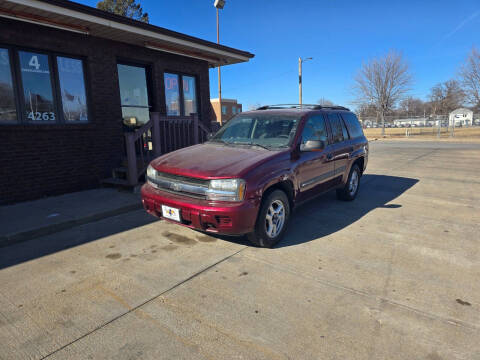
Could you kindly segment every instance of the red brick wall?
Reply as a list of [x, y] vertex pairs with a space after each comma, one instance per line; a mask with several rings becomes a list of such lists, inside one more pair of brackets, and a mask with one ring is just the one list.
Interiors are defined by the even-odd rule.
[[197, 80], [200, 119], [209, 127], [210, 117], [209, 68], [206, 62], [79, 34], [0, 18], [0, 46], [14, 46], [62, 53], [66, 55], [81, 56], [86, 58], [87, 94], [89, 101], [89, 123], [80, 125], [6, 125], [0, 124], [0, 204], [22, 201], [91, 188], [98, 187], [102, 179], [110, 177], [112, 168], [118, 166], [123, 156], [123, 134], [122, 130], [120, 100], [117, 75], [117, 60], [136, 62], [146, 64], [151, 70], [150, 84], [153, 110], [165, 114], [164, 84], [163, 77], [164, 71], [182, 72], [195, 75]]

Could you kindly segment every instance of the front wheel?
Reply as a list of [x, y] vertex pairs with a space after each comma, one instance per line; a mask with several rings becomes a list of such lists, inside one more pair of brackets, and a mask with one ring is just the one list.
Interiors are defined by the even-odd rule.
[[270, 248], [280, 241], [285, 233], [290, 215], [290, 208], [289, 201], [285, 193], [280, 190], [275, 190], [269, 194], [262, 203], [256, 223], [254, 232], [248, 234], [248, 239], [255, 245]]
[[360, 182], [361, 172], [359, 166], [356, 164], [354, 164], [351, 169], [346, 183], [344, 187], [336, 190], [337, 198], [344, 201], [350, 201], [354, 200], [358, 192], [360, 186]]

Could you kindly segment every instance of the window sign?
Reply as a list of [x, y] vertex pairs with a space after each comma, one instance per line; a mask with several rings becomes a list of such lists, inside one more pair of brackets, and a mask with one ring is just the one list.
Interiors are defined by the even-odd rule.
[[118, 71], [123, 121], [127, 125], [142, 125], [148, 122], [150, 118], [150, 113], [146, 75], [146, 69], [142, 67], [118, 64]]
[[182, 76], [183, 82], [184, 104], [184, 115], [188, 116], [193, 113], [197, 113], [197, 106], [196, 93], [195, 78], [188, 76]]
[[57, 117], [54, 104], [50, 68], [49, 59], [48, 55], [35, 53], [31, 52], [19, 51], [20, 67], [24, 97], [23, 110], [28, 121], [56, 121]]
[[63, 111], [65, 121], [88, 121], [87, 109], [86, 94], [82, 61], [77, 59], [62, 57], [57, 57], [58, 71]]
[[0, 121], [11, 122], [17, 122], [17, 117], [13, 86], [11, 68], [9, 57], [9, 50], [0, 48]]
[[165, 87], [165, 92], [167, 111], [167, 115], [174, 116], [180, 116], [180, 104], [179, 87], [178, 82], [179, 84], [179, 75], [173, 74], [165, 73], [164, 77]]

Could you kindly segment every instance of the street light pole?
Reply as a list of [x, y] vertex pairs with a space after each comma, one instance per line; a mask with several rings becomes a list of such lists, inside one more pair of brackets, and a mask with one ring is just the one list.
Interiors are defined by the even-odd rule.
[[299, 59], [299, 104], [302, 105], [302, 60], [300, 56]]
[[314, 59], [311, 57], [304, 59], [303, 60], [300, 56], [298, 60], [299, 64], [299, 101], [300, 107], [302, 104], [302, 63], [309, 60], [310, 60]]
[[[220, 125], [221, 127], [223, 123], [222, 118], [223, 113], [222, 110], [222, 103], [221, 82], [221, 67], [219, 63], [218, 68], [218, 96], [220, 109], [219, 110], [220, 115], [219, 119]], [[214, 1], [214, 5], [216, 8], [216, 13], [217, 35], [217, 44], [220, 44], [219, 39], [220, 41], [219, 34], [219, 10], [223, 9], [223, 8], [225, 4], [225, 0], [216, 0]]]
[[[220, 107], [220, 125], [221, 127], [223, 122], [222, 119], [223, 115], [222, 108], [222, 103], [221, 84], [221, 68], [219, 64], [218, 69], [218, 95]], [[217, 44], [219, 44], [219, 10], [217, 7], [216, 11], [217, 27]]]

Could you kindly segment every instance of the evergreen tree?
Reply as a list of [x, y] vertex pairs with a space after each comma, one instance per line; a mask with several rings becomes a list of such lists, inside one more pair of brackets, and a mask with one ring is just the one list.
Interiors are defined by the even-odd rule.
[[144, 13], [142, 7], [133, 0], [102, 0], [97, 3], [97, 8], [108, 12], [138, 20], [149, 23], [148, 13]]

